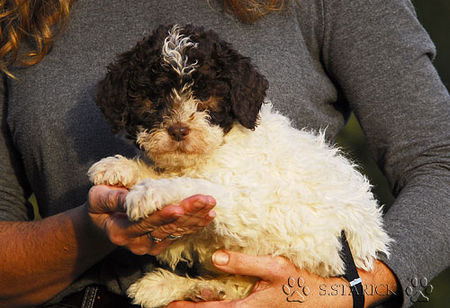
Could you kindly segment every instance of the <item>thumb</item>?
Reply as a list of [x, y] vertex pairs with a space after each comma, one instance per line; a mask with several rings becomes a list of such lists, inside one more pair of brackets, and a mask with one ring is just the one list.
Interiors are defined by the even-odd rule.
[[257, 277], [270, 282], [275, 276], [275, 274], [280, 272], [284, 268], [287, 262], [283, 257], [261, 256], [253, 256], [231, 251], [220, 250], [213, 253], [212, 260], [215, 267], [227, 273], [241, 275]]
[[89, 212], [94, 213], [100, 213], [121, 212], [125, 211], [123, 206], [125, 199], [126, 195], [129, 191], [124, 188], [118, 187], [114, 187], [103, 185], [96, 185], [91, 188], [89, 192]]

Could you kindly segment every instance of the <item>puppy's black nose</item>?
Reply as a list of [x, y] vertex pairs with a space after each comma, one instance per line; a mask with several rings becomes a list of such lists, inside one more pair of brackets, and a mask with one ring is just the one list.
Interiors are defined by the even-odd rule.
[[189, 128], [184, 125], [180, 123], [177, 123], [167, 128], [167, 130], [169, 134], [173, 139], [177, 141], [181, 141], [189, 134], [190, 130]]

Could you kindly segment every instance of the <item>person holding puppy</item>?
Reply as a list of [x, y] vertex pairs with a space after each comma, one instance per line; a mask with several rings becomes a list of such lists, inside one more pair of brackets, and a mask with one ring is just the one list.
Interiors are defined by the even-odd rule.
[[[305, 0], [298, 3], [271, 1], [265, 6], [254, 6], [256, 1], [227, 1], [224, 7], [220, 1], [179, 1], [171, 2], [141, 1], [127, 3], [112, 1], [16, 1], [3, 2], [1, 55], [4, 74], [2, 110], [1, 150], [0, 231], [0, 276], [10, 278], [0, 280], [0, 306], [76, 304], [78, 294], [83, 300], [100, 291], [99, 306], [109, 300], [119, 301], [128, 286], [145, 271], [151, 270], [153, 259], [142, 254], [158, 254], [171, 243], [170, 238], [197, 231], [213, 219], [214, 198], [196, 195], [177, 205], [170, 206], [137, 224], [131, 224], [122, 213], [125, 189], [103, 186], [89, 188], [86, 171], [95, 160], [113, 154], [133, 155], [132, 147], [113, 137], [94, 103], [95, 86], [105, 73], [105, 67], [120, 52], [126, 50], [160, 24], [181, 23], [197, 23], [218, 32], [244, 54], [251, 57], [270, 82], [269, 96], [276, 108], [296, 121], [296, 126], [317, 129], [328, 127], [326, 133], [330, 141], [342, 127], [350, 109], [354, 111], [363, 126], [375, 155], [392, 185], [398, 200], [386, 215], [386, 227], [396, 242], [390, 259], [382, 259], [372, 273], [359, 272], [364, 284], [386, 284], [392, 292], [401, 293], [415, 275], [430, 278], [448, 265], [448, 244], [444, 218], [449, 198], [446, 187], [448, 181], [449, 95], [430, 63], [435, 49], [416, 18], [410, 2], [406, 0], [375, 2], [358, 1], [346, 2]], [[228, 272], [259, 277], [261, 281], [249, 297], [239, 302], [204, 302], [197, 305], [283, 306], [296, 304], [287, 302], [282, 287], [290, 276], [303, 277], [314, 292], [302, 305], [352, 305], [351, 296], [320, 296], [315, 288], [321, 284], [344, 283], [342, 279], [317, 277], [294, 267], [282, 258], [256, 257], [221, 251], [214, 255], [213, 261], [218, 268]], [[32, 190], [36, 194], [43, 220], [30, 222], [25, 201]], [[391, 295], [366, 296], [367, 306]], [[19, 60], [30, 67], [18, 67]], [[196, 305], [182, 302], [173, 306]], [[63, 29], [56, 40], [53, 34]]]

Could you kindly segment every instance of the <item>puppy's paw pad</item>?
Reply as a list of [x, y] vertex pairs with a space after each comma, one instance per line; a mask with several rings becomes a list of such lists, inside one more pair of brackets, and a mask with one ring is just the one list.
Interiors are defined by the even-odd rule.
[[160, 192], [153, 186], [155, 186], [152, 180], [147, 180], [145, 181], [134, 186], [134, 187], [127, 195], [125, 203], [126, 211], [128, 216], [131, 221], [136, 221], [143, 218], [146, 218], [157, 210], [162, 208], [164, 204], [162, 196]]

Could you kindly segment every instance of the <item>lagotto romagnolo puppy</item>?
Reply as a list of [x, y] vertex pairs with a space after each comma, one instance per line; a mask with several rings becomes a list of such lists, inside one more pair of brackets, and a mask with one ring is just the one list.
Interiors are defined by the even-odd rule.
[[174, 268], [180, 261], [199, 262], [202, 275], [198, 277], [179, 276], [172, 271], [160, 269], [148, 273], [129, 288], [128, 293], [135, 303], [147, 307], [161, 306], [180, 299], [201, 299], [201, 289], [209, 289], [220, 299], [241, 298], [248, 294], [255, 280], [221, 273], [211, 264], [211, 256], [216, 250], [224, 248], [252, 255], [277, 255], [286, 257], [299, 267], [323, 276], [333, 276], [344, 274], [344, 265], [340, 255], [341, 248], [340, 235], [344, 229], [357, 267], [370, 271], [378, 252], [388, 254], [389, 236], [383, 231], [381, 210], [371, 192], [369, 183], [337, 149], [327, 144], [322, 133], [313, 133], [293, 128], [286, 117], [274, 111], [269, 103], [263, 104], [268, 82], [251, 63], [249, 58], [242, 56], [213, 32], [189, 25], [183, 27], [173, 25], [158, 27], [150, 37], [140, 42], [130, 51], [123, 53], [109, 66], [107, 75], [99, 84], [96, 101], [115, 132], [124, 131], [142, 152], [140, 157], [129, 159], [119, 155], [102, 159], [89, 169], [90, 180], [95, 184], [121, 185], [130, 189], [125, 204], [129, 219], [136, 222], [168, 204], [174, 204], [193, 194], [208, 194], [216, 199], [216, 217], [212, 223], [199, 232], [177, 240], [156, 258]]

